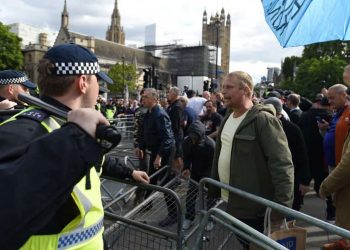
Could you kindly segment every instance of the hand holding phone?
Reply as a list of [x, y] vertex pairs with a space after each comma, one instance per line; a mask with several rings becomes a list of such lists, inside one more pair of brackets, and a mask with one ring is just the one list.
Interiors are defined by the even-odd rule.
[[321, 123], [325, 123], [324, 119], [322, 117], [318, 116], [314, 117], [316, 118], [317, 122]]

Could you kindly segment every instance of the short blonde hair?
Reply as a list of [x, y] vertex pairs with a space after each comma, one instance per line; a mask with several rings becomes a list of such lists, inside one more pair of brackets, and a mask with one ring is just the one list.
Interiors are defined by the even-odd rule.
[[236, 71], [229, 73], [226, 77], [226, 79], [236, 78], [238, 81], [237, 83], [239, 84], [240, 88], [243, 88], [245, 86], [247, 86], [249, 88], [250, 92], [250, 98], [252, 97], [254, 85], [252, 77], [247, 73], [242, 71]]

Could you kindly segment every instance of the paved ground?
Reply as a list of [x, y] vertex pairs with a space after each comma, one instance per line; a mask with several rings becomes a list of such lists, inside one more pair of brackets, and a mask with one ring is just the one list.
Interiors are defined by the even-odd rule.
[[[318, 249], [325, 243], [333, 241], [338, 238], [338, 236], [325, 232], [324, 230], [313, 226], [308, 225], [304, 223], [300, 223], [300, 225], [308, 230], [307, 241], [307, 245], [306, 249], [311, 249], [309, 250]], [[311, 192], [307, 194], [304, 200], [304, 205], [301, 210], [301, 212], [305, 213], [312, 216], [325, 221], [326, 215], [325, 211], [326, 207], [325, 202], [316, 196], [315, 192]]]

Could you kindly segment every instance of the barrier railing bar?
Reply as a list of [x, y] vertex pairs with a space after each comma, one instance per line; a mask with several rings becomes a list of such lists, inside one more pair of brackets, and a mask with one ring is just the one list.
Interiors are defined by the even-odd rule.
[[[154, 233], [160, 234], [160, 235], [171, 238], [175, 240], [177, 240], [178, 236], [177, 234], [172, 232], [161, 229], [148, 224], [144, 224], [144, 223], [126, 218], [125, 217], [116, 215], [112, 213], [106, 211], [105, 214], [108, 217], [115, 219], [124, 223], [128, 226], [131, 225], [135, 226], [144, 230], [148, 230]], [[112, 225], [111, 227], [105, 230], [107, 234], [117, 226]]]
[[[160, 186], [155, 186], [157, 185], [139, 183], [134, 181], [119, 179], [120, 178], [109, 177], [105, 176], [104, 178], [106, 179], [115, 181], [131, 185], [134, 185], [140, 187], [144, 189], [161, 192], [162, 193], [170, 195], [174, 200], [176, 205], [177, 213], [177, 222], [178, 220], [177, 229], [177, 248], [178, 250], [182, 249], [183, 234], [182, 227], [184, 219], [184, 208], [177, 194], [172, 190], [166, 188], [166, 186], [170, 185], [171, 181], [165, 186], [164, 187]], [[162, 168], [166, 169], [166, 166]]]
[[[207, 183], [229, 191], [249, 200], [256, 202], [276, 210], [282, 213], [316, 226], [332, 233], [336, 234], [345, 238], [350, 239], [350, 231], [344, 229], [328, 223], [321, 220], [294, 210], [258, 196], [252, 194], [239, 189], [217, 181], [210, 178], [204, 178], [200, 180], [199, 197], [203, 197], [203, 190], [205, 183]], [[199, 199], [200, 201], [200, 209], [203, 210], [204, 208], [204, 203], [203, 199]]]
[[[135, 190], [137, 189], [137, 185], [134, 184], [137, 182], [132, 182], [131, 186], [132, 185], [134, 185], [134, 187], [124, 193], [120, 195], [110, 202], [105, 205], [104, 208], [105, 209], [111, 206], [119, 201]], [[166, 166], [165, 168], [160, 169], [151, 175], [150, 178], [153, 178], [163, 172], [167, 170]], [[108, 179], [111, 177], [103, 176], [101, 177], [104, 179]], [[102, 187], [106, 192], [106, 189], [103, 185]], [[109, 191], [107, 191], [108, 193], [109, 195]], [[117, 181], [120, 182], [122, 181]]]

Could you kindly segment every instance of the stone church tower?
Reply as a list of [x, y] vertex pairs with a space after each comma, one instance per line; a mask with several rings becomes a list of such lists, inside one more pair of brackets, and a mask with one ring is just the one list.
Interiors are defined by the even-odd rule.
[[65, 0], [64, 4], [64, 8], [62, 13], [61, 16], [61, 28], [68, 29], [69, 21], [69, 13], [68, 15], [66, 0]]
[[[218, 71], [218, 79], [222, 78], [224, 75], [229, 73], [230, 51], [230, 34], [231, 24], [230, 15], [229, 13], [225, 19], [225, 12], [223, 8], [222, 8], [220, 17], [218, 13], [214, 16], [210, 16], [210, 22], [208, 23], [208, 19], [206, 10], [203, 14], [202, 33], [202, 45], [209, 45], [221, 48], [221, 66]], [[223, 72], [220, 72], [220, 69], [221, 68]]]
[[108, 28], [107, 32], [106, 33], [106, 40], [107, 40], [124, 45], [125, 45], [125, 35], [123, 31], [123, 27], [121, 27], [120, 22], [121, 19], [120, 16], [117, 4], [117, 0], [115, 0], [115, 4], [113, 12], [111, 18], [111, 24]]

